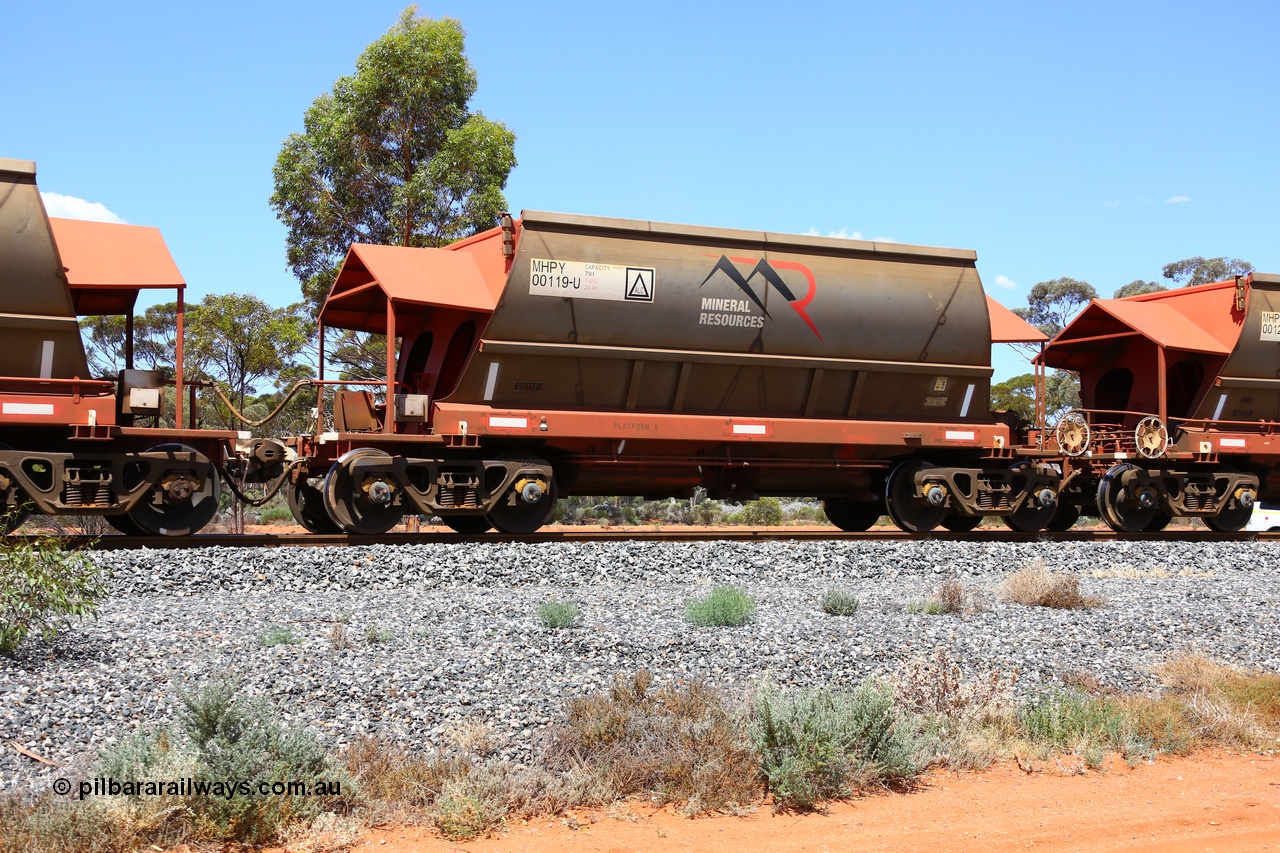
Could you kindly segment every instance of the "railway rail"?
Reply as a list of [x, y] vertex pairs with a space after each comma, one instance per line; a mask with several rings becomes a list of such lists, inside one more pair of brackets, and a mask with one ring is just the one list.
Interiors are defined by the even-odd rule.
[[[186, 537], [106, 535], [100, 536], [75, 535], [60, 537], [70, 549], [117, 550], [156, 549], [168, 550], [219, 547], [246, 547], [255, 548], [464, 543], [523, 543], [643, 541], [648, 542], [727, 541], [897, 541], [916, 540], [1010, 542], [1169, 541], [1280, 541], [1280, 532], [1213, 533], [1193, 528], [1134, 534], [1120, 534], [1108, 529], [1091, 529], [1056, 532], [1021, 533], [1007, 530], [973, 531], [959, 534], [942, 530], [921, 534], [885, 529], [857, 532], [768, 529], [751, 529], [731, 531], [548, 531], [522, 535], [488, 533], [472, 535], [452, 532], [392, 533], [377, 535], [260, 533], [256, 534], [198, 534]], [[9, 538], [34, 541], [38, 536], [13, 536]]]

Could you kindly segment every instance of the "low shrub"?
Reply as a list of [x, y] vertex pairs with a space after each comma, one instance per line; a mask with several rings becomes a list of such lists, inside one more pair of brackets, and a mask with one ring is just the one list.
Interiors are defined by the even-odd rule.
[[259, 637], [260, 644], [264, 647], [271, 647], [284, 644], [298, 644], [300, 640], [291, 627], [286, 625], [274, 625], [263, 632]]
[[538, 618], [544, 627], [550, 629], [565, 629], [573, 626], [579, 614], [579, 608], [574, 604], [567, 601], [552, 600], [544, 603], [538, 607], [537, 614]]
[[823, 612], [832, 615], [846, 617], [855, 615], [859, 609], [860, 603], [856, 595], [850, 592], [832, 589], [825, 592], [822, 597], [820, 605]]
[[48, 643], [77, 619], [96, 616], [100, 601], [107, 596], [108, 572], [96, 565], [84, 552], [65, 550], [65, 541], [52, 537], [43, 537], [30, 541], [0, 537], [0, 653], [12, 653], [33, 631]]
[[776, 810], [813, 810], [824, 802], [870, 786], [900, 787], [914, 778], [923, 768], [918, 752], [920, 744], [909, 721], [896, 708], [891, 687], [867, 681], [850, 693], [821, 689], [801, 689], [786, 695], [768, 683], [755, 692], [750, 733], [760, 757], [760, 766]]
[[373, 624], [366, 627], [364, 638], [367, 644], [373, 645], [393, 641], [396, 635], [394, 629]]
[[736, 811], [755, 802], [759, 795], [758, 761], [737, 708], [728, 705], [722, 693], [700, 683], [653, 690], [650, 674], [643, 670], [630, 679], [617, 678], [608, 693], [570, 701], [565, 722], [555, 730], [544, 760], [550, 770], [566, 773], [578, 768], [587, 772], [570, 786], [578, 804], [601, 804], [632, 795], [650, 794], [663, 803], [680, 803], [687, 815], [709, 811]]
[[1057, 573], [1047, 570], [1042, 562], [1037, 562], [1008, 576], [1001, 587], [1001, 597], [1010, 602], [1026, 605], [1065, 609], [1085, 609], [1101, 606], [1105, 599], [1082, 594], [1079, 588], [1079, 577], [1071, 573]]
[[908, 611], [913, 614], [940, 615], [944, 614], [959, 615], [982, 612], [988, 608], [983, 593], [977, 590], [971, 589], [953, 578], [943, 582], [937, 591], [922, 602], [913, 602], [908, 605]]
[[755, 527], [780, 526], [784, 520], [784, 514], [779, 499], [775, 497], [764, 497], [747, 503], [742, 510], [742, 523]]
[[687, 604], [685, 618], [692, 624], [707, 627], [738, 626], [746, 623], [755, 610], [755, 603], [753, 598], [743, 591], [733, 586], [722, 586], [714, 589], [705, 597], [692, 600]]
[[295, 522], [294, 521], [293, 515], [287, 506], [267, 506], [260, 509], [257, 514], [257, 523], [260, 525], [275, 525]]
[[692, 523], [697, 525], [712, 526], [719, 526], [725, 524], [725, 513], [723, 504], [714, 500], [705, 500], [696, 504], [692, 512]]

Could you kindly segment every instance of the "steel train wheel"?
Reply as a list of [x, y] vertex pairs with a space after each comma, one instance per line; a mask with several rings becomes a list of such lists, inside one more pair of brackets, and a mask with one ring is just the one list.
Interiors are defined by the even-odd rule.
[[890, 474], [886, 486], [886, 506], [888, 514], [895, 525], [904, 531], [914, 533], [926, 532], [935, 528], [942, 522], [948, 511], [946, 505], [934, 506], [923, 499], [915, 496], [914, 476], [918, 471], [932, 466], [922, 460], [908, 460], [898, 465]]
[[1154, 533], [1165, 529], [1172, 519], [1170, 515], [1162, 511], [1157, 510], [1152, 520], [1147, 526], [1143, 528], [1143, 532]]
[[872, 527], [884, 513], [884, 508], [878, 501], [859, 501], [828, 499], [823, 502], [824, 511], [829, 522], [841, 530], [847, 532], [864, 532]]
[[478, 515], [452, 515], [450, 516], [440, 516], [442, 522], [452, 530], [458, 533], [468, 535], [480, 535], [490, 530], [493, 526], [486, 516]]
[[129, 514], [108, 515], [104, 516], [105, 521], [113, 528], [123, 535], [134, 536], [143, 536], [148, 534], [137, 523], [133, 521]]
[[[518, 480], [509, 492], [503, 496], [485, 517], [499, 532], [522, 535], [532, 533], [550, 521], [554, 515], [558, 491], [554, 476], [546, 481], [542, 494], [532, 502], [527, 501], [523, 494], [522, 480]], [[515, 461], [541, 466], [550, 467], [546, 461], [526, 454], [512, 453], [497, 457], [501, 460]]]
[[341, 456], [324, 477], [321, 488], [324, 509], [332, 522], [346, 533], [364, 535], [379, 535], [387, 532], [399, 522], [403, 515], [403, 507], [396, 502], [393, 495], [386, 503], [379, 503], [370, 497], [371, 490], [365, 482], [356, 482], [354, 463], [363, 459], [391, 460], [390, 454], [373, 448], [358, 448]]
[[[112, 517], [108, 515], [108, 521], [122, 531], [134, 524], [145, 535], [182, 536], [196, 533], [211, 521], [219, 510], [220, 482], [217, 470], [204, 455], [187, 445], [172, 443], [149, 448], [148, 453], [191, 453], [209, 465], [209, 477], [187, 496], [164, 495], [160, 490], [154, 490], [127, 513], [128, 522], [119, 527], [112, 522]], [[180, 474], [183, 469], [172, 469]]]
[[1072, 504], [1063, 503], [1060, 498], [1053, 517], [1050, 522], [1047, 529], [1054, 532], [1064, 532], [1072, 528], [1080, 516], [1079, 508]]
[[[1030, 496], [1020, 508], [1011, 514], [1002, 517], [1005, 523], [1011, 530], [1028, 533], [1034, 533], [1046, 529], [1052, 521], [1057, 511], [1057, 502], [1047, 507], [1041, 505], [1034, 500], [1034, 496]], [[1016, 470], [1031, 467], [1029, 463], [1023, 462], [1011, 466]]]
[[1244, 507], [1238, 504], [1234, 507], [1223, 511], [1216, 516], [1207, 516], [1202, 519], [1208, 527], [1216, 532], [1228, 533], [1240, 531], [1248, 522], [1252, 514], [1252, 507]]
[[1143, 507], [1135, 500], [1126, 498], [1119, 479], [1126, 471], [1136, 470], [1137, 466], [1127, 463], [1118, 463], [1110, 468], [1099, 482], [1096, 500], [1100, 516], [1109, 527], [1117, 532], [1135, 533], [1144, 531], [1154, 520], [1156, 515], [1160, 510], [1155, 506]]
[[285, 488], [287, 505], [295, 521], [310, 533], [319, 534], [337, 534], [342, 532], [341, 528], [330, 518], [324, 507], [323, 497], [319, 488], [311, 479], [288, 483]]
[[947, 512], [940, 525], [948, 531], [961, 533], [972, 531], [980, 525], [984, 516], [965, 516], [953, 510]]

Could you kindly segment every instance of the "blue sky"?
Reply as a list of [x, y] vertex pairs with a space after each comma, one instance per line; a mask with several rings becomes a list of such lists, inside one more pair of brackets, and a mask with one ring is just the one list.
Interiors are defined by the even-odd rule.
[[[1032, 284], [1065, 275], [1090, 282], [1105, 296], [1132, 279], [1159, 279], [1162, 264], [1194, 255], [1239, 257], [1280, 273], [1280, 171], [1275, 164], [1280, 94], [1265, 50], [1280, 23], [1280, 6], [1268, 2], [1182, 3], [559, 3], [423, 2], [422, 14], [460, 18], [480, 84], [473, 106], [516, 131], [519, 164], [506, 188], [509, 206], [788, 232], [833, 234], [975, 249], [986, 289], [1009, 307], [1023, 305]], [[300, 292], [284, 261], [285, 233], [269, 206], [272, 164], [285, 136], [300, 130], [303, 113], [399, 15], [403, 2], [218, 3], [23, 3], [4, 13], [9, 34], [0, 62], [7, 89], [0, 129], [0, 156], [37, 160], [41, 190], [103, 206], [124, 221], [160, 227], [196, 299], [210, 292], [254, 292], [276, 305], [297, 300]], [[998, 355], [997, 378], [1022, 370], [1010, 356]]]

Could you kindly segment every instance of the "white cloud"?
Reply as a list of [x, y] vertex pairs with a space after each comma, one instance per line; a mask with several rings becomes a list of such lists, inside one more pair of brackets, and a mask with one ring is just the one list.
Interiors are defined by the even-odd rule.
[[842, 227], [839, 231], [829, 231], [824, 233], [813, 227], [806, 232], [806, 236], [823, 236], [831, 238], [858, 240], [864, 240], [862, 233], [858, 231], [851, 231]]
[[1121, 206], [1121, 201], [1117, 200], [1110, 200], [1105, 203], [1107, 207], [1117, 207]]
[[1016, 282], [1003, 275], [997, 275], [994, 280], [994, 284], [999, 287], [1007, 289], [1012, 289], [1018, 286]]
[[1191, 201], [1190, 197], [1183, 195], [1178, 195], [1168, 198], [1165, 203], [1167, 204], [1186, 203]]
[[49, 192], [42, 192], [41, 196], [47, 212], [50, 217], [86, 220], [124, 224], [126, 221], [99, 202], [90, 202], [80, 198]]

